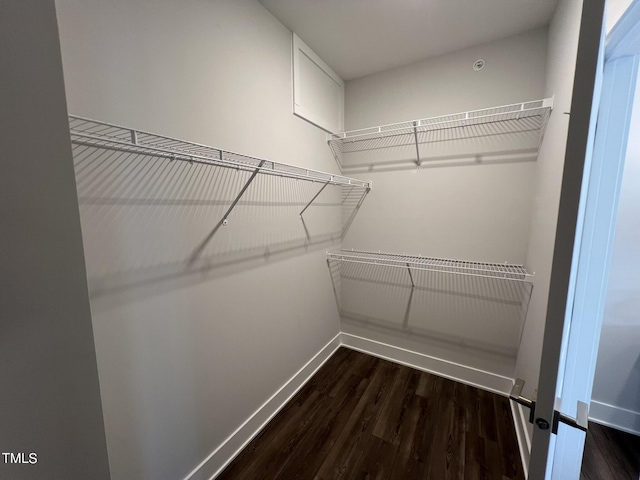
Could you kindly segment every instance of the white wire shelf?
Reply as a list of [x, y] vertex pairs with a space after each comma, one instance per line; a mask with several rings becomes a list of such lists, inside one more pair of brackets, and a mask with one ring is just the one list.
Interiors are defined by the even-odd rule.
[[394, 147], [415, 145], [418, 166], [420, 162], [419, 145], [445, 141], [449, 142], [471, 138], [522, 133], [537, 134], [541, 137], [553, 107], [553, 98], [543, 99], [464, 112], [435, 117], [419, 119], [396, 123], [342, 132], [328, 135], [328, 143], [338, 161], [342, 162], [343, 155], [351, 153]]
[[334, 185], [344, 185], [371, 189], [371, 183], [345, 176], [332, 174], [241, 154], [217, 148], [103, 122], [72, 115], [69, 115], [69, 124], [72, 144], [147, 155], [175, 161], [206, 164], [263, 174], [300, 179]]
[[528, 273], [522, 265], [491, 263], [477, 262], [410, 255], [352, 250], [341, 250], [334, 252], [327, 252], [328, 259], [343, 262], [348, 262], [414, 270], [430, 271], [451, 274], [464, 275], [502, 280], [524, 282], [531, 283], [534, 274]]

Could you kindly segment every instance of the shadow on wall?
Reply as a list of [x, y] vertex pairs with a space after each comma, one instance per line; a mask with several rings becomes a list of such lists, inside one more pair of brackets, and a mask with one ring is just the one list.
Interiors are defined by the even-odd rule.
[[298, 179], [258, 174], [251, 182], [251, 172], [204, 164], [170, 160], [165, 157], [120, 151], [85, 145], [74, 145], [73, 149], [90, 294], [93, 299], [133, 288], [146, 289], [151, 293], [238, 272], [276, 260], [341, 243], [368, 191], [357, 186], [338, 186]]
[[412, 270], [410, 276], [408, 270], [375, 265], [333, 261], [327, 261], [343, 323], [399, 337], [409, 338], [426, 342], [435, 342], [447, 348], [452, 348], [500, 357], [511, 362], [515, 361], [520, 342], [532, 287], [530, 283], [472, 276], [468, 275], [418, 270]]

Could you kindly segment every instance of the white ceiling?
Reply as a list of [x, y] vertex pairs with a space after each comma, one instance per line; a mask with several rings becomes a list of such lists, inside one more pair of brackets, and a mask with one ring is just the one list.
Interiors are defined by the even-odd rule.
[[287, 27], [294, 32], [306, 43], [344, 80], [350, 80], [389, 69], [523, 32], [548, 24], [556, 8], [557, 0], [260, 0], [265, 7]]

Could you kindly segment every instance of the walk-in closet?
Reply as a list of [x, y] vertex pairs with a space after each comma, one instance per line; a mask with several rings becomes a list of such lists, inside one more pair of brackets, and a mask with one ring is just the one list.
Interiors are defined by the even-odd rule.
[[[33, 352], [28, 363], [4, 362], [21, 398], [58, 399], [37, 407], [38, 440], [13, 419], [6, 451], [37, 452], [36, 464], [3, 466], [15, 478], [49, 478], [33, 472], [55, 472], [55, 479], [174, 480], [404, 478], [525, 480], [529, 467], [576, 68], [597, 58], [597, 50], [578, 55], [586, 25], [581, 1], [29, 0], [20, 7], [7, 7], [7, 35], [20, 45], [22, 64], [11, 53], [15, 115], [2, 120], [14, 141], [21, 174], [7, 182], [10, 233], [33, 257], [9, 253], [6, 258], [17, 281], [8, 287], [11, 311], [36, 312], [25, 300], [27, 290], [44, 298], [38, 312], [16, 317], [44, 319], [29, 325], [33, 336], [10, 334], [0, 350]], [[62, 446], [50, 446], [52, 436], [75, 439], [60, 441], [83, 458], [76, 466], [63, 461]], [[12, 399], [19, 417], [28, 417], [36, 405]], [[44, 394], [21, 385], [19, 378], [37, 378]], [[584, 10], [597, 24], [602, 14], [591, 5]], [[602, 423], [621, 429], [603, 412]]]

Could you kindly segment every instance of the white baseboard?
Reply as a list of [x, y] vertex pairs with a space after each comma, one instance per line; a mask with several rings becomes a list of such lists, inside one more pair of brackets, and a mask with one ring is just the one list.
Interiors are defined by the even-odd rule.
[[528, 428], [528, 415], [523, 406], [513, 401], [510, 401], [511, 407], [520, 454], [525, 475], [525, 478], [528, 478], [529, 465], [530, 461], [531, 441]]
[[513, 379], [499, 375], [441, 359], [362, 337], [345, 333], [341, 333], [341, 342], [343, 346], [384, 359], [420, 370], [427, 371], [446, 378], [503, 395], [508, 395], [513, 385]]
[[[452, 362], [447, 361], [380, 342], [350, 334], [342, 333], [341, 338], [342, 345], [349, 348], [397, 363], [428, 372], [466, 384], [503, 395], [508, 395], [514, 383], [514, 379]], [[510, 401], [521, 458], [525, 475], [528, 476], [531, 442], [527, 427], [528, 417], [522, 409], [522, 406]]]
[[590, 421], [607, 426], [636, 435], [640, 435], [640, 412], [633, 411], [601, 402], [590, 400], [589, 417]]
[[[242, 424], [198, 466], [183, 480], [212, 480], [224, 470], [227, 466], [283, 407], [332, 355], [341, 346], [421, 370], [502, 395], [508, 395], [513, 385], [513, 379], [499, 375], [376, 341], [341, 332], [330, 341]], [[526, 418], [521, 409], [512, 407], [524, 469], [528, 471], [530, 443], [526, 423]]]
[[226, 467], [262, 429], [288, 402], [315, 373], [333, 354], [341, 346], [340, 339], [340, 333], [331, 340], [260, 407], [199, 465], [190, 473], [183, 480], [211, 480], [221, 473]]

